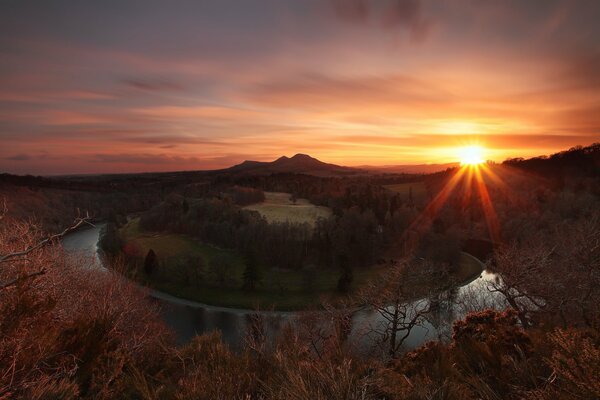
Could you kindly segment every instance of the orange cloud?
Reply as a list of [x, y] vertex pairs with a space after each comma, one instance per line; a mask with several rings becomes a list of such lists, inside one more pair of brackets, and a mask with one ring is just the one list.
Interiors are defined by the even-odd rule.
[[283, 154], [302, 152], [339, 164], [398, 164], [454, 161], [456, 147], [475, 140], [488, 148], [492, 159], [548, 153], [576, 145], [600, 141], [600, 54], [596, 51], [600, 28], [596, 21], [600, 3], [582, 1], [530, 2], [507, 0], [502, 2], [397, 0], [241, 2], [233, 8], [222, 2], [165, 5], [149, 1], [145, 8], [124, 0], [118, 11], [89, 1], [70, 7], [69, 12], [42, 2], [34, 8], [13, 1], [0, 15], [0, 141], [0, 171], [44, 173], [222, 168], [245, 159], [271, 160]]

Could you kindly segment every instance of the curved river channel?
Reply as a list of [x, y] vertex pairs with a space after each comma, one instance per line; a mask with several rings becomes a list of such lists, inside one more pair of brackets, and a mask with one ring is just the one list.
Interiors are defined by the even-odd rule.
[[[243, 343], [247, 325], [255, 311], [212, 306], [178, 298], [156, 290], [150, 290], [150, 297], [160, 305], [162, 317], [167, 325], [175, 332], [177, 340], [180, 344], [186, 343], [196, 335], [220, 329], [224, 341], [236, 349]], [[489, 282], [497, 277], [484, 269], [481, 274], [469, 282], [437, 295], [435, 299], [422, 299], [415, 303], [425, 305], [435, 301], [435, 310], [423, 325], [414, 327], [404, 344], [407, 349], [415, 348], [427, 341], [448, 338], [451, 332], [452, 322], [464, 316], [467, 312], [492, 306], [497, 302], [487, 288]], [[98, 268], [104, 269], [98, 254], [97, 242], [104, 224], [100, 223], [93, 227], [85, 228], [69, 234], [63, 238], [63, 247], [68, 254], [87, 257], [93, 257]], [[367, 348], [374, 340], [372, 336], [365, 333], [371, 328], [384, 321], [373, 311], [358, 311], [353, 318], [351, 336]], [[293, 312], [260, 312], [264, 318], [267, 328], [271, 333], [277, 332], [284, 322], [299, 313]]]

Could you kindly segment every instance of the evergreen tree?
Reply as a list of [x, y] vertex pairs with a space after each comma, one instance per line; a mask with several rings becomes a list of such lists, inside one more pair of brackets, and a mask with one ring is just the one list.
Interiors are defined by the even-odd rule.
[[342, 293], [349, 293], [354, 278], [353, 273], [352, 267], [348, 260], [347, 256], [339, 256], [339, 260], [338, 263], [342, 269], [342, 273], [338, 281], [337, 286], [338, 291]]
[[243, 273], [243, 288], [247, 290], [255, 290], [256, 286], [261, 279], [260, 272], [256, 257], [253, 252], [249, 252], [246, 256], [245, 263], [245, 269]]
[[106, 254], [110, 256], [114, 256], [118, 255], [122, 248], [123, 242], [119, 234], [119, 231], [114, 223], [109, 222], [102, 230], [100, 236], [99, 242], [99, 246]]
[[158, 260], [156, 255], [152, 248], [150, 249], [147, 254], [144, 261], [144, 270], [146, 274], [150, 275], [156, 268], [158, 264]]

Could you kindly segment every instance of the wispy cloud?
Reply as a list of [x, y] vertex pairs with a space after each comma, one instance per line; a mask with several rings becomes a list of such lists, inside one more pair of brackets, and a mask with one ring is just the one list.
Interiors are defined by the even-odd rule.
[[476, 137], [495, 149], [495, 158], [543, 153], [600, 140], [600, 56], [598, 49], [600, 3], [586, 0], [555, 0], [542, 2], [458, 0], [264, 0], [168, 3], [147, 0], [142, 8], [136, 2], [125, 0], [115, 9], [99, 3], [81, 2], [6, 2], [0, 16], [0, 170], [18, 172], [114, 172], [224, 167], [246, 159], [270, 159], [302, 151], [341, 164], [436, 162], [447, 156], [447, 148]]
[[412, 38], [420, 41], [425, 39], [431, 27], [431, 22], [423, 13], [422, 0], [330, 0], [337, 16], [345, 21], [367, 25], [372, 22], [384, 28], [403, 28], [409, 31]]
[[147, 91], [153, 91], [166, 92], [179, 91], [183, 90], [183, 86], [175, 82], [162, 78], [147, 79], [135, 78], [128, 78], [123, 80], [123, 83], [128, 86], [137, 89]]
[[4, 158], [5, 160], [14, 161], [25, 161], [30, 160], [31, 157], [29, 155], [25, 154], [16, 154], [18, 155], [9, 156]]

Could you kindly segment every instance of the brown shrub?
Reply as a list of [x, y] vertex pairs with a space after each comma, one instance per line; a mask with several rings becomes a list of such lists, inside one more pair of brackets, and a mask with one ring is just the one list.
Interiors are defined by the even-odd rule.
[[179, 361], [174, 365], [177, 370], [183, 371], [183, 375], [178, 379], [174, 397], [179, 400], [190, 399], [204, 399], [208, 400], [229, 399], [244, 399], [255, 398], [259, 387], [260, 370], [253, 359], [247, 353], [235, 354], [222, 342], [219, 332], [198, 336], [176, 353]]
[[[59, 243], [54, 243], [18, 258], [15, 262], [3, 262], [0, 274], [1, 282], [35, 271], [44, 270], [45, 274], [20, 280], [14, 285], [0, 291], [0, 397], [33, 398], [69, 398], [76, 397], [113, 398], [129, 391], [129, 377], [135, 368], [144, 370], [147, 375], [158, 374], [171, 336], [158, 318], [157, 310], [146, 299], [146, 295], [131, 283], [105, 270], [95, 270], [88, 268], [91, 263], [66, 257]], [[21, 223], [0, 226], [0, 254], [6, 254], [26, 248], [37, 242], [41, 236], [32, 224]]]

